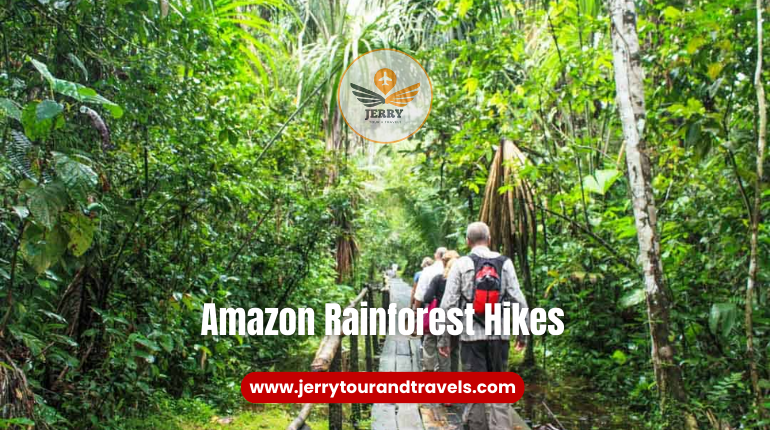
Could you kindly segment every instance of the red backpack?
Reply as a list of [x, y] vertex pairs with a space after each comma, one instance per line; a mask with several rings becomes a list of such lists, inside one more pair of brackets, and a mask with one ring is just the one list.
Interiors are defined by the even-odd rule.
[[474, 270], [473, 299], [467, 301], [473, 304], [474, 311], [476, 316], [483, 316], [486, 312], [486, 304], [501, 303], [504, 298], [504, 294], [501, 277], [503, 265], [507, 261], [507, 257], [501, 255], [494, 258], [483, 258], [474, 254], [468, 255], [474, 261]]

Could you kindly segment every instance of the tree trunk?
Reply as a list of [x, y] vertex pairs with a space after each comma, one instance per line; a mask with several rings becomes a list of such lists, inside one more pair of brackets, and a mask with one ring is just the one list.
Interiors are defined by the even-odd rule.
[[[610, 0], [612, 46], [616, 88], [616, 99], [622, 124], [626, 155], [629, 182], [639, 245], [639, 262], [643, 269], [652, 348], [652, 360], [663, 411], [678, 412], [681, 417], [681, 410], [674, 404], [686, 401], [681, 374], [675, 358], [675, 349], [669, 338], [669, 317], [670, 299], [665, 288], [660, 250], [660, 241], [656, 226], [656, 209], [651, 186], [651, 168], [643, 137], [645, 113], [643, 74], [636, 22], [637, 17], [633, 0]], [[696, 424], [688, 418], [688, 427]]]
[[758, 383], [759, 379], [754, 349], [753, 328], [753, 302], [754, 290], [757, 282], [758, 268], [758, 233], [760, 218], [764, 154], [766, 141], [767, 118], [764, 85], [762, 78], [763, 48], [763, 33], [762, 0], [756, 0], [757, 28], [757, 59], [754, 80], [758, 105], [758, 129], [756, 177], [754, 187], [754, 202], [750, 214], [750, 258], [745, 303], [745, 326], [747, 342], [747, 358], [749, 362], [750, 378], [756, 408], [762, 408], [761, 400], [762, 396]]

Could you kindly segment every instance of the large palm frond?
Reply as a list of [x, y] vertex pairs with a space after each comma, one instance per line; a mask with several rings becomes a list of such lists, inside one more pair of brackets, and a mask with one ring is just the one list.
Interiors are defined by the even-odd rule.
[[277, 52], [288, 53], [286, 46], [291, 43], [291, 36], [277, 21], [275, 14], [293, 20], [299, 19], [295, 11], [283, 0], [190, 0], [177, 2], [175, 9], [187, 11], [184, 15], [186, 19], [198, 19], [203, 18], [212, 19], [220, 37], [226, 42], [235, 43], [248, 61], [247, 71], [256, 75], [266, 88], [271, 73], [276, 67], [274, 60]]

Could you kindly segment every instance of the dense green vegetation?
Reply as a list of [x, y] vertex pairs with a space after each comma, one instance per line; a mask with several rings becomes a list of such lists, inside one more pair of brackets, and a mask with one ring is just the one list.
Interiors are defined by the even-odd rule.
[[[153, 0], [77, 1], [5, 0], [0, 8], [0, 186], [0, 427], [36, 423], [41, 428], [153, 428], [176, 414], [188, 422], [206, 423], [212, 414], [228, 414], [241, 408], [240, 379], [247, 371], [275, 369], [286, 356], [305, 357], [316, 342], [300, 337], [199, 336], [202, 302], [241, 307], [312, 306], [345, 300], [389, 264], [397, 261], [408, 278], [435, 246], [463, 249], [464, 227], [495, 199], [516, 193], [515, 206], [490, 215], [513, 220], [513, 232], [495, 240], [514, 260], [530, 303], [566, 310], [565, 335], [538, 339], [516, 370], [552, 381], [570, 373], [627, 412], [627, 428], [681, 428], [681, 411], [689, 411], [703, 429], [725, 423], [746, 428], [768, 426], [765, 396], [770, 388], [769, 236], [767, 224], [758, 223], [755, 289], [746, 295], [751, 254], [751, 213], [768, 216], [767, 185], [758, 174], [761, 117], [754, 78], [758, 55], [757, 5], [745, 0], [650, 1], [636, 5], [646, 104], [644, 138], [651, 161], [670, 333], [686, 395], [662, 410], [651, 355], [651, 340], [621, 119], [618, 114], [608, 5], [595, 0], [562, 0], [550, 2], [466, 0], [345, 2], [306, 0]], [[336, 87], [342, 68], [358, 55], [381, 46], [406, 51], [422, 62], [434, 84], [433, 110], [425, 126], [410, 140], [387, 146], [366, 142], [349, 132], [336, 107]], [[525, 157], [506, 157], [504, 173], [492, 161], [505, 139]], [[242, 422], [281, 420], [274, 409], [251, 411]], [[484, 196], [490, 174], [502, 183]], [[747, 352], [747, 332], [753, 336], [753, 354]], [[751, 362], [756, 363], [756, 384], [750, 378]]]

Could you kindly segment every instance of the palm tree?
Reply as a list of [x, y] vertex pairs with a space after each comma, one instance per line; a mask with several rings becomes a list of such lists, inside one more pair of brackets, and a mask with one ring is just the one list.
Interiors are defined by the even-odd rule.
[[297, 20], [296, 14], [284, 0], [185, 0], [177, 2], [164, 1], [160, 4], [163, 15], [170, 8], [188, 20], [210, 19], [216, 27], [218, 35], [226, 42], [237, 44], [239, 51], [243, 53], [250, 67], [248, 71], [261, 80], [264, 88], [268, 87], [269, 74], [277, 68], [274, 59], [277, 52], [286, 52], [288, 33], [271, 19], [275, 12], [280, 12], [291, 20]]

